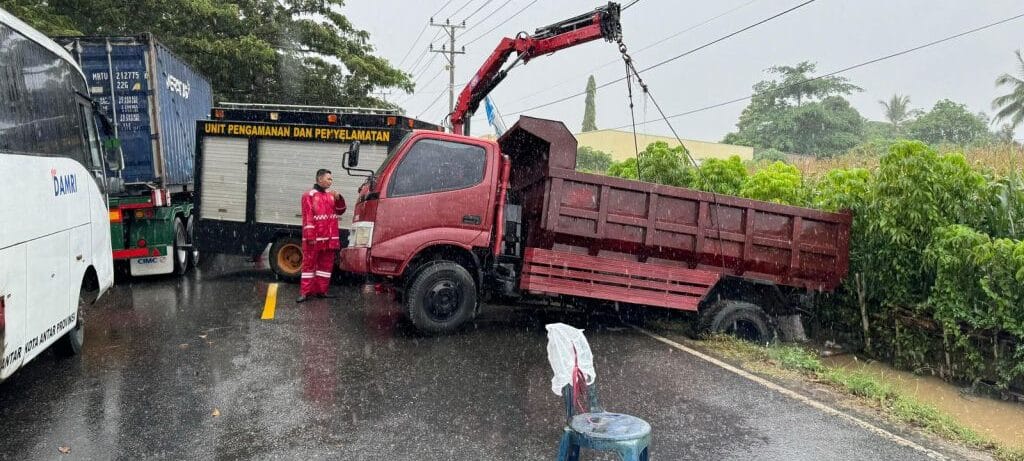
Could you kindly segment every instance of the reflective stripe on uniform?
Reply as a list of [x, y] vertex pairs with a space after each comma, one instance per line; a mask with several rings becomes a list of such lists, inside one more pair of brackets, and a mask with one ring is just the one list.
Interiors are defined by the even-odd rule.
[[330, 278], [331, 276], [331, 272], [317, 271], [314, 273], [319, 277]]

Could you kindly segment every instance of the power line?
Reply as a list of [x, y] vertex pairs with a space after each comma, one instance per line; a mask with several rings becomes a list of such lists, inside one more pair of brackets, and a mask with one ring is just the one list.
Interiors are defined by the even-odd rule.
[[[1024, 17], [1024, 13], [1001, 20], [959, 33], [887, 55], [876, 58], [843, 68], [832, 72], [779, 87], [769, 93], [773, 93], [846, 72], [907, 54], [952, 40], [1019, 19]], [[641, 125], [693, 114], [747, 100], [752, 99], [754, 95], [742, 97], [664, 117], [660, 119], [642, 123]], [[619, 129], [631, 126], [626, 125], [612, 129]]]
[[466, 17], [464, 18], [462, 22], [468, 21], [470, 19], [475, 15], [487, 5], [493, 1], [494, 0], [487, 0], [482, 4], [475, 10]]
[[415, 47], [415, 46], [419, 41], [423, 34], [429, 26], [425, 24], [417, 36], [414, 40], [409, 48], [402, 58], [397, 67], [401, 68], [405, 61], [408, 57], [411, 52]]
[[[748, 6], [759, 0], [749, 0], [747, 2], [701, 22], [688, 27], [680, 31], [653, 43], [647, 45], [635, 52], [637, 53], [642, 52], [660, 44], [696, 29], [725, 16]], [[562, 86], [567, 83], [574, 81], [583, 76], [591, 74], [596, 71], [614, 64], [620, 63], [622, 59], [614, 59], [602, 65], [593, 68], [570, 79], [563, 80], [562, 82], [552, 85], [522, 97], [518, 100], [523, 101], [528, 100], [537, 95], [545, 93]]]
[[467, 2], [457, 9], [457, 10], [450, 14], [448, 16], [449, 19], [453, 17], [463, 10], [464, 9], [475, 0], [468, 0]]
[[430, 68], [430, 66], [437, 58], [437, 54], [433, 54], [430, 59], [426, 60], [424, 66], [418, 71], [417, 75], [413, 78], [414, 83], [420, 79]]
[[[428, 27], [428, 24], [425, 24], [417, 36], [410, 45], [409, 49], [408, 49], [399, 63], [397, 67], [401, 68], [405, 61], [413, 50]], [[454, 0], [447, 0], [431, 17], [435, 16], [441, 12], [446, 6]]]
[[639, 3], [640, 0], [633, 0], [632, 2], [623, 7], [622, 7], [621, 11], [623, 11], [633, 6], [638, 3]]
[[473, 39], [468, 41], [465, 45], [469, 45], [477, 41], [497, 29], [528, 9], [531, 6], [539, 0], [532, 0], [531, 2], [518, 11], [508, 18], [487, 31]]
[[507, 0], [497, 8], [490, 13], [485, 17], [467, 29], [463, 32], [464, 34], [469, 32], [477, 27], [488, 19], [493, 16], [499, 11], [509, 4], [510, 4], [512, 0]]
[[[428, 54], [428, 48], [424, 48], [420, 55], [414, 63], [410, 66], [409, 71], [410, 74], [418, 73], [415, 70], [422, 61], [424, 57]], [[439, 37], [440, 37], [441, 32], [439, 29], [432, 38], [427, 43], [431, 43]]]
[[425, 109], [418, 115], [414, 118], [422, 119], [422, 116], [433, 108], [445, 93], [447, 91], [440, 91], [437, 95], [433, 102], [428, 105], [426, 109]]
[[[641, 73], [648, 71], [684, 57], [711, 46], [732, 37], [782, 16], [817, 1], [818, 0], [809, 0], [776, 14], [721, 37], [712, 41], [699, 46], [681, 54], [662, 61], [654, 65], [645, 68], [639, 71]], [[569, 100], [586, 94], [586, 91], [584, 91], [550, 102], [519, 111], [507, 115], [515, 115], [545, 107]], [[626, 79], [626, 76], [598, 85], [597, 89], [603, 88]]]
[[454, 0], [448, 0], [430, 17], [434, 17], [438, 15], [446, 7]]

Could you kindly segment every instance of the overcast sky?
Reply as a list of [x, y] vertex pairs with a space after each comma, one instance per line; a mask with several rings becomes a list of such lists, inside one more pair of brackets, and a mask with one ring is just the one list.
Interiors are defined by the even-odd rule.
[[[671, 115], [749, 95], [753, 84], [767, 77], [763, 70], [774, 65], [792, 65], [804, 60], [816, 62], [822, 74], [1024, 13], [1022, 0], [819, 0], [736, 36], [643, 74], [656, 101]], [[913, 108], [929, 109], [939, 99], [947, 98], [966, 104], [972, 112], [992, 113], [991, 100], [1009, 90], [995, 88], [994, 79], [1003, 72], [1019, 72], [1013, 50], [1024, 47], [1024, 18], [842, 75], [865, 90], [850, 97], [852, 103], [868, 120], [884, 119], [878, 101], [896, 93], [910, 95]], [[737, 0], [703, 1], [642, 0], [622, 14], [623, 38], [640, 69], [680, 54], [801, 3], [804, 0]], [[448, 111], [447, 77], [442, 56], [429, 53], [420, 60], [438, 29], [430, 26], [416, 44], [412, 44], [429, 19], [447, 0], [384, 2], [377, 0], [347, 0], [344, 12], [356, 26], [369, 32], [378, 54], [396, 65], [409, 53], [401, 69], [415, 73], [417, 87], [416, 94], [393, 93], [387, 98], [405, 108], [409, 115], [439, 122]], [[599, 84], [623, 77], [624, 68], [614, 43], [596, 41], [544, 56], [516, 68], [490, 96], [501, 112], [508, 114], [541, 105], [584, 90], [588, 74], [593, 74]], [[456, 47], [466, 46], [466, 54], [456, 56], [456, 85], [466, 83], [501, 39], [589, 11], [601, 4], [595, 1], [535, 0], [496, 0], [452, 0], [434, 19], [460, 22], [482, 5], [457, 38]], [[733, 129], [746, 101], [671, 120], [682, 138], [718, 141]], [[631, 124], [624, 81], [597, 91], [597, 127], [610, 128]], [[526, 115], [563, 120], [574, 133], [580, 129], [584, 106], [583, 96], [531, 111]], [[654, 106], [636, 95], [637, 121], [657, 118]], [[480, 108], [473, 121], [473, 134], [492, 132]], [[727, 12], [724, 16], [647, 49], [640, 49]], [[640, 129], [648, 133], [669, 134], [664, 121]], [[525, 7], [525, 11], [492, 32], [468, 43]], [[1017, 139], [1024, 137], [1023, 127], [1017, 129]], [[505, 116], [509, 126], [518, 117]], [[436, 49], [444, 40], [433, 40]]]

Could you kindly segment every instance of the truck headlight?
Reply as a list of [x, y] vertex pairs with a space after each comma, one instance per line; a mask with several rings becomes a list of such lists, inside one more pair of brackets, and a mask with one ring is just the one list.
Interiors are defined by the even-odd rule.
[[374, 223], [362, 221], [353, 223], [351, 230], [350, 247], [364, 247], [369, 248], [372, 244], [372, 239]]

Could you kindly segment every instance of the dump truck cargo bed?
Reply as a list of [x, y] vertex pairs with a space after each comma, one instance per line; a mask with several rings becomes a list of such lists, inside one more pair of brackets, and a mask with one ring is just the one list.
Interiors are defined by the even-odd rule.
[[832, 291], [847, 273], [851, 214], [828, 212], [575, 171], [576, 140], [560, 122], [524, 117], [498, 141], [512, 162], [510, 197], [521, 204], [526, 237], [521, 288], [530, 291], [553, 292], [593, 297], [595, 288], [611, 290], [603, 299], [635, 299], [637, 303], [696, 310], [697, 303], [722, 276], [734, 276], [812, 290]]

